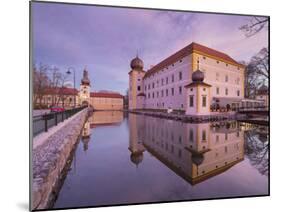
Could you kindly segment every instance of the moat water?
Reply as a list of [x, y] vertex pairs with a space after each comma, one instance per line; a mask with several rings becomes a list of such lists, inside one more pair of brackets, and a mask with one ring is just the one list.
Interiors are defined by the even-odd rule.
[[193, 124], [134, 114], [129, 114], [118, 111], [102, 112], [94, 112], [85, 124], [80, 140], [74, 153], [71, 166], [64, 181], [53, 208], [98, 206], [109, 205], [174, 201], [262, 195], [268, 195], [268, 158], [269, 144], [268, 127], [235, 122], [237, 121], [211, 123]]

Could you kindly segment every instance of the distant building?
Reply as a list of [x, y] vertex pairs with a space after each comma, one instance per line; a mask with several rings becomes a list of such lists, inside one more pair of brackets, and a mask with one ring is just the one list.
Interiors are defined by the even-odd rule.
[[[89, 79], [87, 70], [84, 70], [83, 73], [83, 78], [82, 78], [79, 91], [76, 89], [67, 87], [55, 88], [49, 88], [45, 89], [42, 100], [41, 99], [41, 104], [49, 107], [53, 105], [60, 106], [67, 108], [74, 107], [74, 105], [78, 106], [83, 105], [88, 105], [92, 107], [97, 110], [123, 110], [123, 95], [116, 92], [91, 92], [91, 84]], [[39, 104], [39, 102], [36, 103]]]
[[266, 85], [262, 85], [258, 90], [255, 96], [255, 99], [260, 101], [264, 101], [263, 102], [265, 106], [269, 106], [269, 94], [268, 87]]
[[244, 76], [245, 66], [239, 63], [226, 54], [196, 43], [192, 43], [180, 50], [146, 71], [143, 70], [143, 62], [138, 56], [131, 61], [131, 70], [129, 73], [129, 109], [165, 109], [181, 110], [188, 114], [201, 115], [210, 114], [211, 108], [215, 109], [222, 108], [226, 110], [234, 110], [241, 105], [242, 100], [244, 100]]

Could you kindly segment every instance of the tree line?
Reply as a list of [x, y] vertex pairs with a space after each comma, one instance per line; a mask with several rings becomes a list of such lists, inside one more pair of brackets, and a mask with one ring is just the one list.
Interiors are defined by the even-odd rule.
[[41, 63], [37, 65], [33, 64], [33, 96], [32, 100], [34, 109], [35, 108], [42, 108], [46, 107], [43, 100], [44, 96], [48, 94], [51, 98], [51, 104], [53, 105], [57, 105], [60, 101], [64, 102], [65, 98], [63, 90], [65, 87], [65, 83], [67, 79], [67, 74], [62, 73], [57, 67], [52, 67], [48, 65]]

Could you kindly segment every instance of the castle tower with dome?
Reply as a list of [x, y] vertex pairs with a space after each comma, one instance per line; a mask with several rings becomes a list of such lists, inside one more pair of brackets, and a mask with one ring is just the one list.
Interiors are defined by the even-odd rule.
[[143, 83], [143, 78], [146, 72], [143, 69], [143, 62], [137, 55], [131, 62], [130, 64], [131, 70], [129, 73], [129, 109], [137, 109], [137, 96], [141, 94], [143, 94], [144, 90]]

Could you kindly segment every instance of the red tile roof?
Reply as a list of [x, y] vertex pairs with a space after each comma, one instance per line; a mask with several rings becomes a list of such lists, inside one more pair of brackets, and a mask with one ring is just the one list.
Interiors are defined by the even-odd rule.
[[48, 88], [43, 92], [48, 95], [48, 94], [52, 95], [50, 94], [56, 95], [54, 94], [59, 95], [76, 95], [78, 94], [78, 90], [73, 88], [63, 87], [59, 88], [61, 87], [52, 87]]
[[97, 97], [112, 98], [123, 98], [123, 95], [122, 95], [118, 93], [114, 93], [98, 92], [91, 92], [90, 95], [90, 97]]
[[221, 59], [238, 66], [243, 67], [245, 66], [241, 64], [236, 61], [228, 55], [219, 51], [210, 48], [197, 43], [192, 42], [192, 43], [178, 51], [172, 55], [162, 61], [147, 71], [144, 77], [145, 78], [161, 70], [167, 66], [190, 54], [197, 51], [198, 52], [215, 57], [219, 59]]

